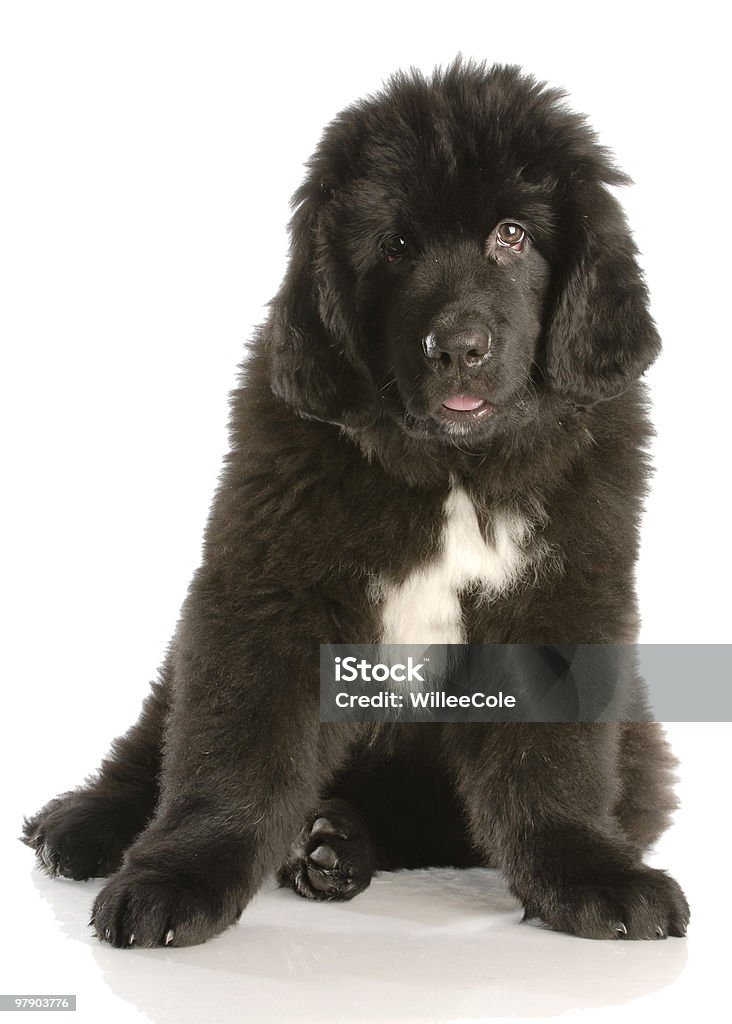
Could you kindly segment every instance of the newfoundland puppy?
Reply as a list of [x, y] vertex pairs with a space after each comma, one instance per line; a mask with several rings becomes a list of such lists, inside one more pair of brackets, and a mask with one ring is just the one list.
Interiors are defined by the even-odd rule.
[[674, 761], [658, 723], [320, 723], [319, 644], [624, 644], [636, 642], [639, 623], [633, 578], [650, 431], [641, 376], [660, 350], [633, 239], [610, 187], [628, 183], [583, 119], [565, 107], [563, 94], [510, 67], [457, 62], [431, 76], [396, 74], [379, 94], [351, 106], [326, 129], [294, 201], [289, 267], [266, 323], [256, 335], [232, 399], [231, 446], [207, 525], [203, 559], [190, 587], [173, 640], [137, 723], [117, 741], [91, 782], [54, 800], [25, 824], [24, 838], [48, 873], [76, 879], [112, 875], [94, 903], [92, 923], [99, 938], [119, 947], [196, 944], [233, 925], [268, 874], [311, 900], [350, 899], [367, 887], [374, 871], [440, 865], [497, 867], [531, 919], [587, 939], [651, 939], [685, 935], [689, 911], [678, 883], [641, 859], [670, 821]]

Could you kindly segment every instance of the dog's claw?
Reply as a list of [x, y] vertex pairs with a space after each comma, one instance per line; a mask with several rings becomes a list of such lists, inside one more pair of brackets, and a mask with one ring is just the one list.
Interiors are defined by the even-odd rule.
[[623, 922], [621, 922], [615, 926], [615, 931], [623, 935], [627, 935], [628, 933], [627, 928]]
[[129, 937], [128, 941], [128, 945], [131, 946], [134, 944], [135, 938], [135, 936], [133, 932]]
[[656, 930], [656, 935], [661, 938], [665, 938], [665, 934], [662, 927], [657, 925]]
[[58, 873], [57, 865], [47, 843], [44, 842], [39, 848], [37, 852], [38, 857], [43, 864], [46, 870], [52, 877], [56, 877]]
[[164, 945], [169, 945], [173, 939], [175, 934], [174, 929], [169, 929], [166, 934], [164, 941]]

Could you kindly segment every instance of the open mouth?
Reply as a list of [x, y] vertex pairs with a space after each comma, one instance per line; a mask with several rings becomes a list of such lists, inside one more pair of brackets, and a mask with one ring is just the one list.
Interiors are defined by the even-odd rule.
[[475, 421], [485, 419], [495, 411], [495, 407], [482, 398], [464, 394], [452, 395], [445, 399], [437, 411], [441, 418], [454, 422]]

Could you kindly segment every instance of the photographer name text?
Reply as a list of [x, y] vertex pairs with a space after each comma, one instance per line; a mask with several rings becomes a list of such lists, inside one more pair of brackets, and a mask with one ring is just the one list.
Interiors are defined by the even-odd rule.
[[408, 697], [410, 707], [417, 710], [424, 709], [468, 708], [470, 707], [495, 709], [516, 707], [515, 695], [505, 694], [501, 691], [496, 694], [487, 694], [480, 692], [468, 695], [447, 694], [440, 691], [402, 694], [392, 691], [383, 690], [369, 696], [364, 694], [356, 695], [341, 691], [335, 695], [335, 703], [338, 708], [403, 708]]

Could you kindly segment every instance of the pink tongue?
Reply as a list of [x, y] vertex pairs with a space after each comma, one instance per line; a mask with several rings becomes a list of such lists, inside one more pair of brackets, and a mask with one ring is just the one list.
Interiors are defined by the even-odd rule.
[[484, 399], [476, 398], [464, 395], [456, 395], [448, 398], [442, 404], [447, 408], [456, 411], [473, 411], [484, 405]]

